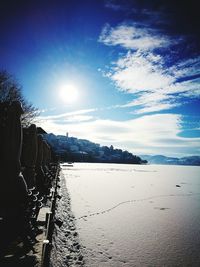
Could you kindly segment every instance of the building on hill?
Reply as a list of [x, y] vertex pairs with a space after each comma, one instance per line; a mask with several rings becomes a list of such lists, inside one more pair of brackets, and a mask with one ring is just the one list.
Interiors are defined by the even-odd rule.
[[59, 135], [49, 134], [44, 134], [44, 137], [50, 144], [53, 148], [55, 152], [60, 158], [61, 160], [66, 161], [85, 161], [89, 162], [120, 163], [138, 164], [147, 163], [139, 157], [134, 155], [128, 151], [124, 151], [120, 149], [115, 149], [112, 144], [110, 147], [106, 146], [101, 146], [88, 140], [75, 138], [76, 137], [71, 137]]

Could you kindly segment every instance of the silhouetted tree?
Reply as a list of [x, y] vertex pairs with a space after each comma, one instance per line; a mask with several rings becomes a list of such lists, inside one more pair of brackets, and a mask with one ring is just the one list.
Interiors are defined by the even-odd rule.
[[14, 101], [20, 101], [22, 105], [24, 112], [22, 116], [22, 123], [24, 126], [28, 126], [35, 121], [36, 118], [39, 114], [38, 109], [36, 108], [30, 103], [26, 100], [22, 94], [21, 86], [17, 82], [12, 75], [11, 75], [6, 71], [0, 71], [0, 103], [4, 102], [11, 103]]

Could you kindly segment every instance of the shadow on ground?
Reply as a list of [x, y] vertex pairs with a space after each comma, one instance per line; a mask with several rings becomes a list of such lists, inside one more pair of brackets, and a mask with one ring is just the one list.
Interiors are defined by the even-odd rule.
[[1, 258], [0, 263], [0, 267], [30, 267], [37, 266], [38, 264], [37, 259], [35, 255], [28, 255], [21, 257], [17, 256], [13, 256]]

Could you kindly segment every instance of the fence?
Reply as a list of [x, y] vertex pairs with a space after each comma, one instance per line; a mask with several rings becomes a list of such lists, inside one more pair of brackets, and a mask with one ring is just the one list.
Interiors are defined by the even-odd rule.
[[50, 210], [46, 215], [46, 233], [45, 238], [43, 242], [42, 255], [42, 262], [41, 267], [47, 267], [49, 266], [50, 258], [50, 254], [52, 243], [52, 238], [54, 227], [55, 210], [57, 195], [57, 189], [59, 178], [59, 166], [57, 169], [55, 180], [55, 184], [53, 187], [52, 195], [51, 200], [51, 205]]
[[49, 145], [43, 139], [41, 134], [39, 134], [38, 128], [33, 124], [26, 128], [22, 129], [21, 118], [23, 110], [19, 102], [10, 103], [0, 103], [0, 173], [1, 177], [0, 194], [0, 253], [3, 255], [6, 251], [10, 243], [20, 238], [24, 245], [24, 254], [33, 249], [38, 231], [37, 224], [37, 217], [40, 209], [51, 195], [51, 211], [48, 215], [47, 220], [47, 225], [46, 238], [43, 246], [42, 261], [43, 266], [48, 266], [47, 256], [50, 252], [50, 244], [46, 245], [47, 241], [51, 242], [53, 227], [53, 222], [57, 192], [57, 185], [59, 177], [59, 168], [58, 163], [53, 161], [52, 151]]

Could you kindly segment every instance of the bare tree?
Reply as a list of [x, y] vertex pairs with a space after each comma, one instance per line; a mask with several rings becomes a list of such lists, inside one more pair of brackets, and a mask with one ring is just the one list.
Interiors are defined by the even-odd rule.
[[22, 94], [21, 86], [17, 82], [12, 75], [11, 75], [6, 71], [0, 71], [0, 103], [7, 102], [7, 103], [11, 103], [14, 101], [19, 101], [21, 102], [24, 113], [22, 116], [22, 123], [24, 126], [28, 126], [32, 123], [35, 122], [36, 118], [39, 114], [39, 112], [37, 108], [36, 108], [30, 103], [26, 100]]

